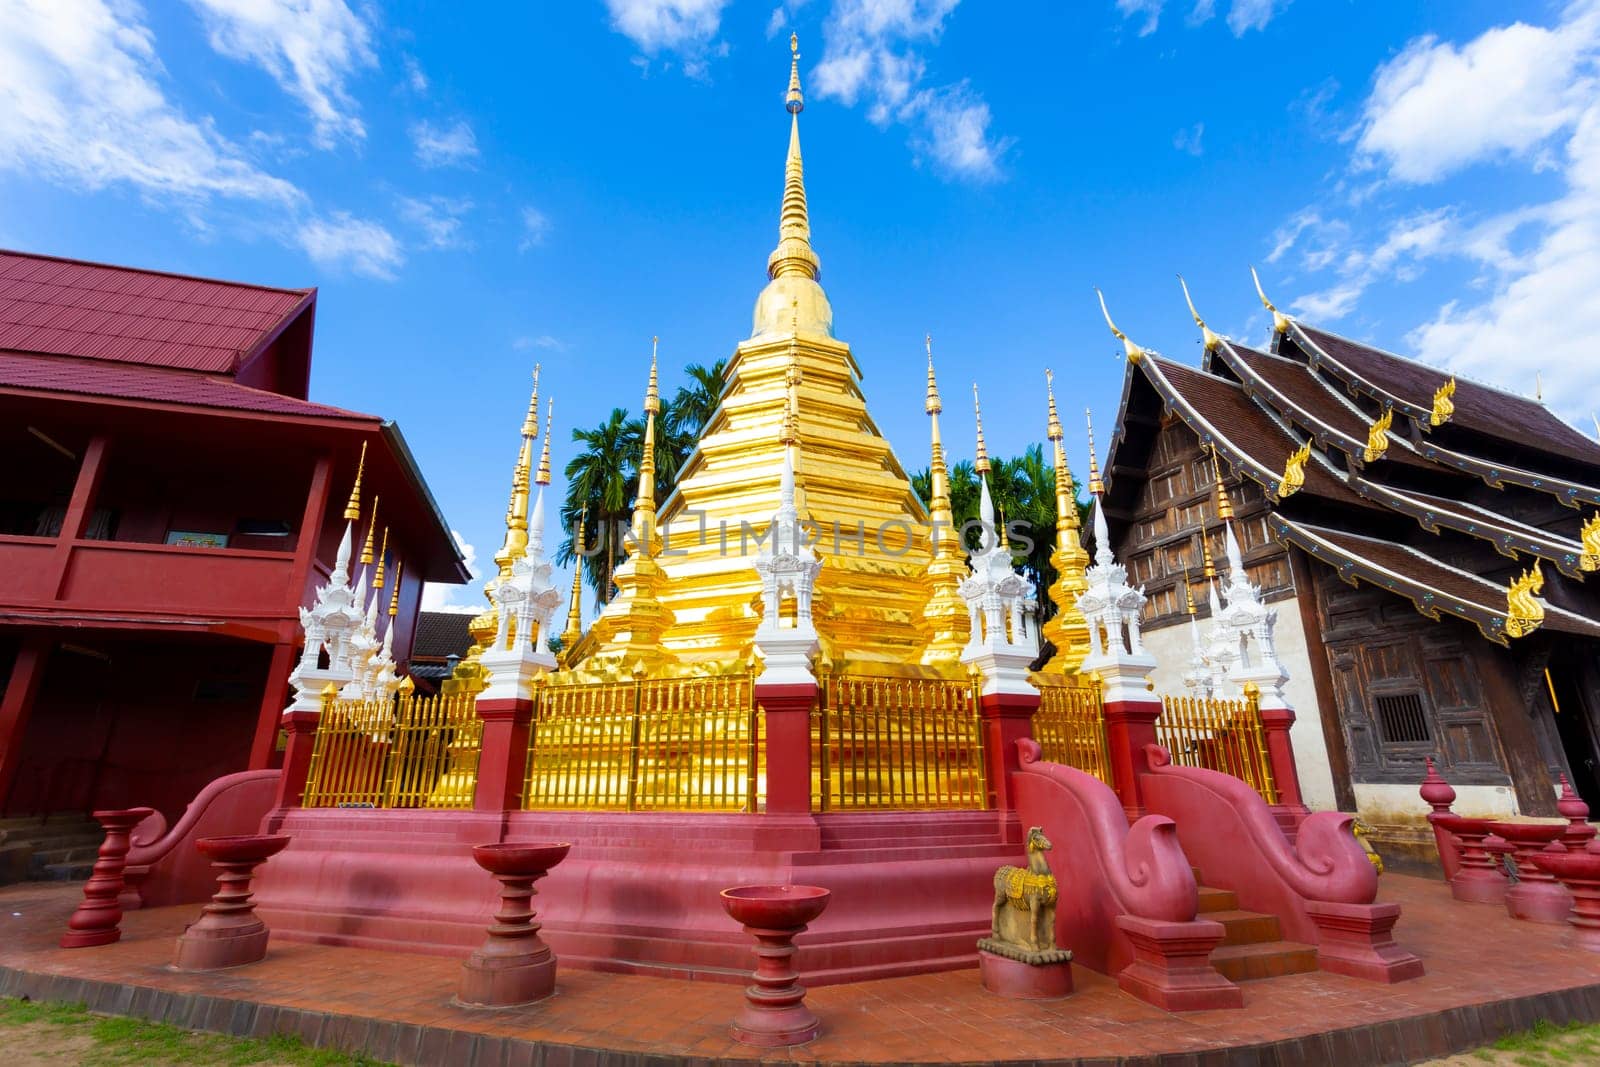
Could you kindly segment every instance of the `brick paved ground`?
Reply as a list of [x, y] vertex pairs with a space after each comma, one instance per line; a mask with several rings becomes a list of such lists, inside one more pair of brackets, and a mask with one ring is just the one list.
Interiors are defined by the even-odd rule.
[[810, 1046], [762, 1056], [730, 1040], [726, 1027], [741, 995], [738, 986], [563, 970], [557, 996], [531, 1008], [476, 1012], [450, 1005], [459, 965], [451, 959], [277, 942], [261, 964], [213, 975], [178, 974], [168, 968], [174, 939], [199, 906], [133, 912], [124, 919], [124, 940], [112, 946], [66, 951], [55, 944], [77, 897], [77, 886], [0, 888], [0, 994], [87, 1001], [97, 1010], [157, 1018], [194, 1028], [246, 1034], [297, 1032], [314, 1044], [365, 1050], [382, 1060], [467, 1066], [628, 1064], [637, 1067], [679, 1061], [917, 1062], [1070, 1061], [1186, 1064], [1398, 1064], [1469, 1048], [1543, 1018], [1600, 1020], [1600, 957], [1566, 947], [1566, 929], [1513, 921], [1497, 906], [1455, 904], [1442, 883], [1388, 874], [1381, 896], [1403, 903], [1398, 938], [1426, 960], [1428, 975], [1390, 987], [1318, 972], [1245, 984], [1245, 1009], [1170, 1015], [1123, 995], [1104, 977], [1077, 968], [1077, 994], [1049, 1005], [1006, 1001], [982, 993], [975, 970], [819, 988], [808, 997], [826, 1029]]

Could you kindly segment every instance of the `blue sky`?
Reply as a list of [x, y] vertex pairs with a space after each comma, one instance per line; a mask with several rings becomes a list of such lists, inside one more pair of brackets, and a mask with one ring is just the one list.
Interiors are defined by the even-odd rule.
[[[1063, 408], [1113, 413], [1123, 369], [1090, 288], [1101, 285], [1120, 326], [1142, 344], [1195, 363], [1200, 350], [1174, 275], [1183, 272], [1212, 327], [1259, 344], [1270, 325], [1249, 284], [1253, 262], [1274, 299], [1317, 324], [1531, 394], [1540, 371], [1549, 403], [1585, 430], [1600, 394], [1600, 85], [1600, 3], [1395, 3], [1250, 0], [1123, 0], [990, 4], [967, 0], [636, 0], [488, 5], [364, 4], [335, 0], [0, 0], [0, 245], [277, 285], [321, 287], [312, 398], [397, 418], [454, 528], [486, 558], [496, 546], [531, 364], [538, 359], [556, 406], [556, 465], [566, 462], [570, 427], [640, 403], [652, 335], [658, 334], [668, 390], [680, 365], [726, 357], [746, 334], [776, 230], [786, 126], [787, 31], [799, 31], [807, 104], [802, 123], [814, 238], [840, 337], [854, 346], [873, 413], [908, 468], [926, 464], [922, 336], [931, 330], [947, 400], [946, 437], [959, 455], [972, 425], [959, 399], [981, 381], [991, 449], [1009, 454], [1043, 438], [1043, 368], [1054, 367]], [[1081, 471], [1085, 444], [1074, 418], [1068, 446]]]

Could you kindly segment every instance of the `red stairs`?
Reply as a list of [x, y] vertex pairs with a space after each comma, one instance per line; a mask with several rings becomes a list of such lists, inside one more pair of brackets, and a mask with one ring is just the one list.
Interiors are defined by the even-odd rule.
[[1196, 878], [1201, 884], [1199, 890], [1199, 917], [1223, 924], [1226, 931], [1222, 942], [1211, 954], [1211, 962], [1218, 972], [1233, 982], [1250, 981], [1318, 970], [1317, 949], [1313, 946], [1283, 939], [1278, 916], [1240, 909], [1234, 891], [1205, 886], [1197, 869]]

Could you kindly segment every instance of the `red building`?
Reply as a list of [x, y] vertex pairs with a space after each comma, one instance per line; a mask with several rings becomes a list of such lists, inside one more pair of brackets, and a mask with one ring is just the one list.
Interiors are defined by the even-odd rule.
[[307, 400], [317, 291], [286, 290], [0, 251], [0, 587], [0, 813], [19, 814], [150, 803], [172, 816], [206, 783], [221, 774], [273, 765], [288, 677], [301, 641], [298, 610], [326, 579], [344, 526], [343, 506], [366, 444], [362, 535], [376, 505], [378, 537], [388, 529], [386, 602], [399, 575], [394, 656], [405, 664], [424, 581], [459, 583], [468, 577], [450, 534], [395, 423]]

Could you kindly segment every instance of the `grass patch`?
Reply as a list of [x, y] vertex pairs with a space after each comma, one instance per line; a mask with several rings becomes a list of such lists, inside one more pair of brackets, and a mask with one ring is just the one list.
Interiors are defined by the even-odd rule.
[[1528, 1030], [1503, 1036], [1491, 1044], [1436, 1063], [1463, 1064], [1515, 1065], [1519, 1067], [1570, 1067], [1600, 1062], [1600, 1024], [1575, 1022], [1561, 1025], [1542, 1020]]
[[382, 1067], [380, 1062], [361, 1054], [309, 1047], [296, 1036], [278, 1035], [262, 1040], [191, 1031], [163, 1023], [90, 1013], [83, 1004], [57, 1004], [0, 997], [0, 1046], [49, 1054], [52, 1049], [71, 1047], [78, 1063], [91, 1067], [115, 1067], [119, 1065], [216, 1065], [220, 1067], [242, 1067], [254, 1064], [289, 1067]]

